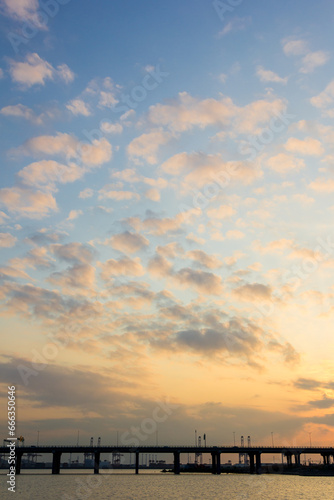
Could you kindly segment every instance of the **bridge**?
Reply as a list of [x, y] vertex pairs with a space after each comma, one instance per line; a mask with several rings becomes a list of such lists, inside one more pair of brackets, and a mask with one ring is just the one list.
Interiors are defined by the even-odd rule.
[[[102, 453], [107, 454], [115, 453], [130, 454], [135, 454], [135, 473], [139, 474], [139, 457], [140, 453], [164, 454], [169, 453], [173, 455], [174, 459], [174, 474], [180, 474], [180, 455], [191, 453], [204, 453], [211, 454], [212, 460], [212, 474], [220, 474], [221, 470], [221, 454], [246, 454], [249, 456], [250, 472], [252, 474], [261, 472], [261, 454], [281, 454], [286, 457], [288, 467], [293, 465], [293, 458], [295, 464], [300, 465], [300, 458], [301, 454], [319, 454], [323, 457], [323, 462], [326, 466], [331, 463], [331, 456], [334, 462], [334, 447], [305, 447], [255, 446], [240, 447], [238, 446], [206, 446], [202, 447], [196, 446], [120, 446], [116, 445], [112, 446], [74, 446], [60, 445], [56, 446], [50, 445], [48, 446], [18, 446], [15, 448], [16, 460], [16, 474], [20, 474], [22, 457], [25, 454], [52, 454], [53, 458], [52, 463], [52, 474], [60, 474], [61, 455], [65, 453], [77, 453], [90, 454], [94, 456], [94, 474], [98, 474], [100, 466], [100, 457]], [[0, 455], [9, 455], [9, 447], [3, 446], [0, 449]]]

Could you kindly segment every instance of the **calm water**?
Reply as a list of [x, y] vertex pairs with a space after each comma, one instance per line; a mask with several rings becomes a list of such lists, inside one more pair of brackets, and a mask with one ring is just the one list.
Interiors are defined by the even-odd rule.
[[186, 474], [175, 476], [171, 474], [153, 473], [142, 473], [137, 476], [132, 473], [103, 473], [98, 476], [86, 473], [72, 474], [63, 471], [60, 476], [54, 476], [42, 472], [31, 474], [23, 473], [17, 480], [16, 494], [7, 491], [6, 478], [2, 473], [0, 479], [0, 498], [4, 500], [18, 498], [25, 500], [81, 500], [92, 499], [97, 500], [116, 499], [139, 500], [143, 499], [152, 500], [176, 499], [180, 500], [213, 499], [241, 500], [245, 499], [260, 500], [320, 500], [334, 500], [334, 478], [324, 477], [308, 477], [273, 475], [260, 475], [260, 476], [224, 474], [217, 476], [209, 474]]

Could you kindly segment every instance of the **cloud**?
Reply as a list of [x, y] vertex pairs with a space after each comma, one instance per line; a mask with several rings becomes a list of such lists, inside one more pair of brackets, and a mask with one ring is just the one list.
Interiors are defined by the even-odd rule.
[[13, 60], [9, 60], [10, 66], [9, 72], [13, 81], [20, 84], [24, 87], [28, 88], [37, 84], [44, 85], [47, 80], [54, 80], [57, 78], [64, 81], [66, 84], [72, 82], [74, 78], [74, 74], [66, 64], [60, 65], [55, 69], [51, 64], [44, 60], [36, 53], [30, 53], [26, 55], [25, 62], [18, 62]]
[[75, 75], [71, 69], [65, 64], [63, 64], [58, 66], [57, 65], [57, 70], [55, 72], [56, 76], [62, 80], [66, 83], [70, 83], [74, 81], [75, 77]]
[[312, 105], [316, 107], [321, 109], [324, 114], [329, 116], [333, 118], [334, 116], [334, 108], [330, 108], [334, 101], [334, 80], [332, 80], [321, 93], [316, 96], [312, 97], [310, 101]]
[[[112, 147], [106, 138], [96, 139], [90, 143], [81, 143], [74, 136], [64, 133], [58, 133], [54, 136], [39, 136], [28, 140], [19, 150], [26, 154], [30, 154], [39, 156], [44, 155], [59, 155], [67, 158], [68, 159], [74, 158], [82, 162], [88, 167], [95, 167], [107, 162], [112, 158]], [[73, 165], [73, 169], [77, 168]]]
[[98, 191], [99, 195], [98, 198], [99, 200], [108, 199], [113, 199], [117, 201], [132, 200], [132, 199], [139, 200], [140, 196], [136, 193], [131, 191], [125, 191], [117, 189], [122, 187], [122, 183], [115, 184], [108, 184]]
[[297, 56], [305, 54], [308, 50], [308, 43], [304, 40], [297, 40], [289, 38], [287, 38], [282, 40], [283, 49], [284, 53], [288, 56]]
[[158, 253], [168, 258], [173, 259], [180, 255], [184, 255], [184, 250], [178, 242], [172, 242], [162, 246], [158, 246], [157, 249], [157, 253]]
[[28, 165], [18, 172], [17, 177], [20, 181], [27, 185], [32, 187], [35, 186], [41, 189], [44, 188], [50, 190], [56, 190], [55, 185], [56, 183], [60, 183], [64, 184], [73, 182], [81, 178], [86, 170], [74, 164], [69, 165], [65, 165], [52, 160], [45, 160], [43, 161], [35, 162]]
[[91, 166], [98, 166], [103, 164], [109, 161], [112, 157], [112, 147], [106, 138], [102, 138], [99, 140], [95, 140], [90, 144], [81, 144], [80, 149], [81, 159], [84, 164]]
[[333, 398], [329, 398], [325, 395], [322, 396], [324, 397], [320, 400], [316, 400], [310, 401], [307, 403], [310, 407], [315, 408], [322, 409], [326, 409], [334, 407], [334, 400]]
[[124, 258], [118, 260], [110, 259], [104, 263], [100, 263], [101, 271], [101, 278], [106, 281], [108, 281], [115, 276], [141, 276], [145, 274], [145, 270], [142, 265], [139, 256], [133, 259], [126, 257], [122, 257]]
[[25, 142], [24, 146], [22, 147], [22, 151], [27, 154], [40, 155], [60, 155], [74, 158], [77, 154], [78, 140], [74, 136], [64, 133], [58, 133], [54, 136], [50, 136], [46, 135], [39, 136], [32, 138]]
[[251, 21], [251, 17], [242, 17], [244, 18], [235, 17], [225, 25], [225, 27], [218, 34], [218, 38], [225, 36], [230, 33], [243, 30], [249, 25]]
[[[305, 167], [305, 161], [302, 159], [293, 157], [293, 156], [283, 153], [279, 153], [279, 154], [268, 159], [267, 162], [268, 167], [280, 174], [284, 174], [292, 172], [296, 172], [300, 170]], [[292, 143], [290, 143], [290, 147], [292, 147]], [[295, 146], [299, 146], [296, 143]]]
[[199, 265], [204, 267], [208, 269], [212, 269], [219, 268], [222, 266], [222, 262], [215, 256], [213, 255], [209, 255], [203, 251], [201, 250], [195, 250], [187, 252], [186, 256], [194, 261]]
[[134, 253], [139, 251], [149, 246], [149, 241], [143, 236], [137, 233], [132, 233], [127, 231], [122, 233], [114, 235], [105, 243], [112, 245], [111, 246], [115, 249], [121, 252], [126, 253]]
[[0, 236], [0, 247], [3, 248], [10, 248], [14, 246], [17, 240], [18, 239], [9, 233], [2, 233], [1, 231]]
[[256, 70], [256, 73], [260, 80], [261, 81], [267, 83], [267, 82], [280, 83], [285, 85], [288, 81], [288, 77], [283, 78], [278, 76], [277, 74], [270, 70], [265, 70], [262, 66], [258, 66]]
[[83, 100], [79, 99], [74, 99], [69, 102], [66, 106], [66, 107], [70, 112], [76, 116], [79, 115], [85, 116], [89, 116], [91, 115], [91, 111], [90, 111], [88, 106], [87, 105]]
[[252, 244], [252, 248], [256, 253], [260, 253], [264, 255], [268, 253], [282, 253], [282, 251], [287, 250], [291, 250], [294, 246], [294, 241], [289, 239], [281, 238], [282, 239], [272, 241], [270, 242], [266, 245], [262, 245], [262, 244], [260, 240], [255, 240]]
[[154, 276], [159, 278], [163, 278], [168, 276], [171, 275], [172, 271], [172, 265], [168, 262], [166, 258], [161, 255], [158, 254], [149, 260], [147, 268], [150, 273]]
[[102, 121], [100, 128], [103, 133], [114, 134], [119, 134], [123, 132], [123, 127], [121, 124], [117, 123], [112, 123], [105, 121], [103, 123]]
[[174, 281], [181, 286], [187, 288], [196, 290], [199, 294], [210, 295], [221, 295], [223, 292], [222, 282], [220, 277], [212, 273], [204, 271], [198, 270], [194, 270], [190, 268], [183, 268], [176, 272], [173, 276]]
[[95, 281], [95, 268], [88, 264], [75, 264], [64, 271], [52, 273], [47, 280], [49, 282], [53, 285], [60, 287], [64, 293], [70, 294], [77, 294], [85, 296], [88, 295], [94, 295], [95, 293], [93, 289]]
[[42, 120], [43, 115], [37, 116], [32, 109], [26, 106], [21, 104], [17, 104], [17, 105], [6, 106], [0, 110], [0, 113], [5, 116], [11, 116], [23, 118], [35, 124], [39, 125], [43, 123], [43, 118]]
[[79, 193], [79, 198], [84, 199], [90, 198], [94, 195], [94, 191], [91, 188], [87, 188], [85, 189]]
[[23, 188], [15, 186], [11, 188], [4, 188], [0, 189], [0, 206], [4, 206], [10, 212], [14, 214], [35, 219], [39, 219], [49, 215], [51, 211], [57, 211], [57, 206], [56, 201], [50, 193], [45, 193], [39, 190], [33, 190], [29, 188]]
[[280, 99], [263, 99], [252, 102], [243, 107], [239, 107], [234, 104], [231, 98], [223, 96], [220, 100], [212, 99], [199, 100], [186, 92], [178, 93], [178, 99], [171, 101], [167, 104], [159, 104], [149, 107], [148, 120], [156, 126], [166, 126], [174, 133], [181, 132], [185, 132], [196, 127], [203, 129], [209, 126], [215, 126], [221, 129], [225, 129], [229, 126], [229, 133], [236, 135], [249, 133], [253, 134], [263, 129], [258, 126], [269, 122], [276, 114], [285, 110], [286, 104], [284, 100]]
[[102, 109], [105, 108], [113, 108], [119, 102], [116, 96], [122, 86], [114, 83], [110, 77], [107, 77], [101, 80], [97, 78], [93, 79], [88, 85], [82, 94], [82, 95], [91, 97], [95, 97], [99, 100], [97, 106]]
[[73, 264], [87, 264], [91, 263], [93, 259], [94, 253], [93, 249], [87, 245], [77, 242], [72, 242], [72, 243], [61, 245], [63, 244], [53, 244], [49, 247], [51, 252], [58, 258], [63, 261]]
[[318, 67], [322, 66], [328, 62], [329, 58], [329, 54], [326, 53], [322, 51], [319, 51], [315, 52], [311, 52], [304, 56], [302, 60], [302, 65], [299, 71], [302, 73], [306, 74], [311, 73]]
[[324, 193], [330, 193], [334, 192], [334, 179], [328, 178], [319, 178], [321, 177], [317, 178], [309, 184], [309, 188], [317, 192]]
[[[184, 214], [180, 213], [173, 218], [169, 218], [149, 217], [144, 220], [142, 224], [142, 227], [151, 234], [153, 234], [157, 236], [161, 236], [169, 232], [174, 233], [178, 233], [184, 220]], [[188, 215], [191, 216], [190, 212]]]
[[241, 300], [244, 300], [252, 302], [256, 302], [266, 300], [270, 300], [272, 292], [271, 287], [262, 284], [256, 283], [251, 284], [246, 284], [239, 287], [233, 290], [234, 295]]
[[321, 50], [312, 52], [309, 49], [308, 43], [304, 40], [299, 39], [287, 38], [282, 41], [283, 49], [284, 53], [288, 56], [303, 56], [301, 62], [300, 72], [305, 74], [312, 73], [316, 68], [325, 64], [329, 59], [329, 54]]
[[[208, 186], [212, 188], [217, 193], [229, 183], [239, 182], [246, 185], [252, 182], [259, 177], [261, 173], [258, 168], [249, 162], [224, 162], [219, 154], [206, 154], [201, 152], [191, 153], [182, 152], [175, 155], [170, 158], [161, 165], [161, 170], [169, 175], [173, 176], [177, 182], [182, 188], [182, 192], [189, 192], [193, 186], [200, 188], [204, 186]], [[203, 195], [197, 194], [198, 198]], [[201, 202], [200, 198], [197, 202]]]
[[208, 209], [207, 214], [209, 218], [220, 219], [224, 219], [229, 218], [236, 214], [236, 210], [232, 207], [229, 205], [221, 205], [217, 208]]
[[290, 137], [284, 147], [289, 152], [303, 155], [320, 156], [324, 154], [324, 149], [320, 141], [311, 137], [307, 137], [303, 140], [298, 139], [293, 137]]
[[151, 122], [156, 125], [164, 125], [174, 132], [183, 132], [189, 130], [195, 126], [202, 128], [216, 124], [223, 126], [227, 125], [235, 113], [235, 108], [230, 98], [224, 98], [220, 101], [213, 99], [208, 99], [201, 101], [191, 96], [186, 92], [181, 92], [178, 96], [178, 100], [173, 101], [169, 104], [157, 104], [150, 107], [148, 117]]
[[160, 196], [160, 192], [159, 190], [155, 188], [151, 188], [145, 192], [145, 196], [146, 198], [151, 200], [152, 201], [159, 202], [161, 197]]
[[127, 150], [129, 155], [131, 159], [136, 160], [139, 158], [142, 158], [152, 165], [157, 164], [157, 154], [160, 147], [165, 144], [170, 140], [171, 136], [169, 133], [164, 132], [161, 130], [156, 130], [151, 132], [143, 134], [132, 141], [128, 146]]
[[1, 13], [17, 21], [29, 21], [39, 29], [43, 30], [47, 30], [46, 23], [40, 22], [38, 14], [39, 8], [39, 4], [38, 0], [1, 0], [0, 5], [0, 9]]
[[83, 211], [81, 210], [71, 210], [69, 213], [68, 217], [67, 217], [66, 221], [71, 221], [76, 219], [81, 215], [83, 215]]
[[312, 391], [317, 390], [321, 388], [334, 389], [334, 383], [332, 382], [325, 382], [314, 379], [306, 378], [298, 378], [293, 384], [296, 388], [304, 390], [308, 390]]
[[252, 356], [252, 351], [260, 349], [261, 343], [254, 333], [249, 329], [243, 328], [235, 322], [225, 326], [221, 325], [219, 329], [187, 330], [180, 331], [175, 335], [173, 340], [177, 345], [189, 348], [195, 352], [205, 354], [211, 354], [222, 352], [241, 355]]
[[236, 240], [239, 239], [243, 239], [245, 236], [245, 234], [239, 230], [229, 230], [228, 232], [227, 230], [226, 237], [228, 239], [232, 239]]

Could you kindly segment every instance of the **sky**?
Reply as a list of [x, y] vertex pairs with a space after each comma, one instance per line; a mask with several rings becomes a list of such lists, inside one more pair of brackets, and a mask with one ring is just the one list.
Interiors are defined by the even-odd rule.
[[[1, 184], [0, 189], [1, 407], [6, 408], [7, 386], [17, 386], [17, 433], [24, 436], [27, 444], [35, 444], [37, 433], [40, 444], [76, 444], [79, 430], [81, 445], [100, 436], [103, 444], [114, 443], [117, 433], [122, 444], [194, 444], [194, 431], [206, 433], [208, 444], [228, 444], [250, 434], [253, 444], [306, 445], [332, 445], [334, 434], [333, 332], [334, 306], [334, 202], [334, 87], [332, 37], [334, 6], [331, 1], [195, 0], [160, 2], [154, 1], [0, 0], [0, 126]], [[7, 436], [7, 418], [2, 411], [2, 435]]]

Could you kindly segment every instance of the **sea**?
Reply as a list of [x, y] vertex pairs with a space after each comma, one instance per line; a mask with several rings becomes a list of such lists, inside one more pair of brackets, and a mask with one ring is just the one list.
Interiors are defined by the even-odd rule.
[[16, 489], [14, 493], [7, 491], [6, 476], [1, 470], [0, 479], [0, 500], [14, 499], [31, 500], [106, 500], [110, 499], [129, 500], [186, 500], [209, 499], [244, 500], [248, 499], [257, 500], [334, 500], [334, 477], [316, 477], [273, 474], [256, 475], [240, 474], [228, 474], [214, 475], [206, 473], [187, 473], [176, 475], [169, 473], [146, 471], [135, 475], [133, 471], [115, 472], [105, 471], [98, 475], [82, 471], [74, 473], [70, 471], [61, 471], [61, 475], [51, 475], [49, 471], [24, 472], [16, 478]]

